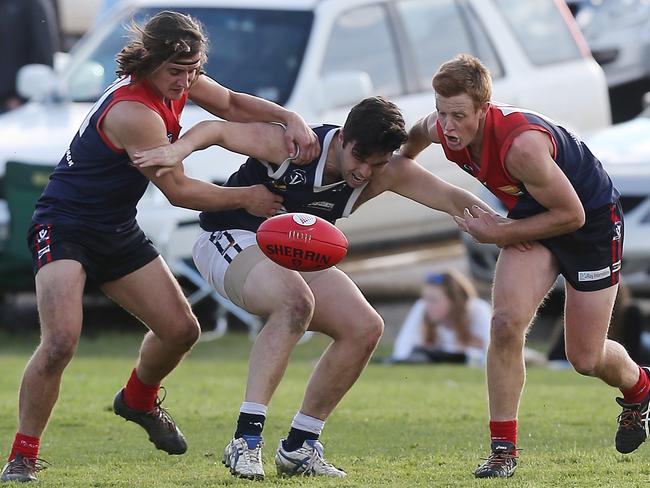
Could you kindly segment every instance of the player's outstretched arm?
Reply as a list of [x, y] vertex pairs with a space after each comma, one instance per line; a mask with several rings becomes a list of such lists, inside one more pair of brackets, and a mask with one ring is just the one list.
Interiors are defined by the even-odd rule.
[[201, 150], [213, 145], [218, 145], [231, 151], [265, 161], [278, 164], [290, 157], [284, 144], [284, 129], [279, 124], [261, 123], [240, 123], [220, 121], [203, 121], [191, 128], [180, 138], [172, 144], [164, 144], [155, 148], [134, 153], [133, 158], [133, 164], [140, 168], [159, 166], [163, 168], [157, 170], [156, 175], [161, 176], [169, 171], [171, 167], [179, 164], [194, 151]]
[[[141, 172], [161, 190], [173, 205], [190, 209], [214, 211], [241, 208], [256, 216], [268, 217], [276, 214], [282, 207], [282, 197], [271, 192], [262, 185], [257, 185], [248, 187], [226, 188], [188, 177], [184, 173], [182, 164], [173, 167], [169, 173], [162, 176], [156, 176], [156, 168], [140, 168]], [[125, 149], [132, 159], [134, 153], [157, 147], [169, 147], [163, 120], [159, 115], [142, 104], [135, 102], [120, 102], [107, 113], [102, 129], [116, 147]]]
[[[229, 90], [205, 75], [201, 75], [190, 88], [189, 99], [211, 113], [226, 120], [237, 122], [281, 122], [287, 129], [283, 136], [286, 149], [291, 156], [296, 158], [296, 163], [308, 163], [317, 158], [320, 152], [320, 147], [318, 139], [299, 114], [288, 110], [272, 102], [246, 94]], [[299, 147], [299, 154], [295, 146]]]
[[477, 206], [492, 214], [497, 214], [487, 204], [471, 193], [447, 182], [428, 171], [412, 159], [399, 155], [395, 155], [386, 167], [380, 178], [385, 181], [386, 189], [394, 192], [428, 207], [445, 212], [452, 216], [462, 216], [465, 208]]
[[437, 116], [437, 112], [433, 112], [419, 120], [409, 130], [407, 142], [399, 149], [399, 154], [410, 159], [414, 159], [433, 142], [440, 143], [436, 128]]

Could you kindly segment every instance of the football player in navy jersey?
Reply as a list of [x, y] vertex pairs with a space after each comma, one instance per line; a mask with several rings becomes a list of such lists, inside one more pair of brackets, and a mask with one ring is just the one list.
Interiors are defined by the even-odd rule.
[[99, 99], [82, 124], [37, 203], [28, 239], [33, 254], [37, 297], [42, 332], [41, 341], [26, 368], [20, 389], [19, 424], [9, 459], [0, 476], [1, 481], [35, 481], [39, 442], [58, 396], [62, 373], [75, 352], [82, 325], [82, 295], [87, 278], [96, 282], [106, 294], [150, 328], [143, 341], [138, 362], [126, 384], [113, 400], [115, 413], [142, 426], [156, 447], [173, 455], [187, 451], [184, 436], [157, 399], [160, 381], [177, 365], [199, 336], [199, 325], [172, 274], [135, 220], [136, 205], [151, 180], [174, 205], [201, 210], [243, 209], [257, 216], [273, 215], [283, 200], [260, 184], [239, 188], [224, 188], [187, 177], [180, 166], [158, 178], [150, 169], [137, 170], [129, 161], [136, 151], [170, 143], [180, 135], [179, 115], [188, 98], [214, 114], [229, 120], [280, 121], [288, 127], [283, 143], [288, 152], [300, 147], [301, 159], [309, 161], [320, 151], [316, 137], [298, 115], [264, 100], [228, 90], [204, 75], [201, 69], [206, 60], [206, 39], [199, 24], [188, 15], [161, 11], [141, 27], [134, 25], [134, 39], [118, 54], [118, 78]]
[[[469, 55], [460, 55], [441, 66], [432, 80], [437, 110], [417, 122], [409, 132], [409, 140], [400, 151], [405, 157], [415, 157], [432, 142], [441, 144], [447, 157], [481, 181], [508, 208], [510, 220], [498, 220], [480, 208], [468, 207], [456, 222], [478, 242], [493, 243], [501, 248], [495, 272], [493, 294], [493, 314], [487, 364], [491, 442], [491, 456], [475, 470], [476, 477], [507, 477], [513, 475], [517, 462], [517, 420], [519, 403], [525, 379], [523, 351], [527, 329], [539, 305], [560, 274], [565, 280], [565, 332], [567, 357], [578, 373], [598, 378], [623, 392], [617, 401], [622, 408], [615, 442], [618, 452], [631, 453], [646, 439], [650, 396], [648, 370], [635, 364], [621, 345], [606, 337], [618, 285], [623, 241], [623, 219], [618, 192], [599, 162], [585, 144], [565, 129], [540, 114], [491, 102], [491, 76], [479, 60]], [[513, 248], [512, 243], [528, 242], [526, 247]]]
[[[263, 219], [243, 210], [201, 213], [202, 233], [195, 244], [193, 254], [196, 265], [204, 278], [221, 294], [245, 309], [267, 319], [251, 351], [247, 387], [233, 438], [224, 451], [223, 461], [233, 474], [250, 479], [262, 479], [264, 475], [261, 455], [262, 435], [268, 404], [286, 368], [292, 349], [306, 330], [320, 331], [334, 340], [321, 357], [308, 383], [302, 405], [293, 419], [287, 438], [282, 440], [274, 453], [277, 472], [286, 475], [315, 475], [342, 477], [346, 473], [325, 460], [319, 437], [328, 417], [362, 372], [382, 334], [383, 321], [350, 279], [336, 267], [316, 272], [298, 272], [283, 268], [263, 255], [255, 240], [255, 232]], [[362, 101], [351, 110], [343, 128], [332, 125], [314, 126], [322, 151], [317, 158], [302, 167], [293, 164], [283, 143], [283, 127], [270, 124], [244, 124], [208, 121], [199, 123], [174, 144], [136, 154], [134, 163], [149, 167], [170, 165], [174, 169], [190, 152], [215, 144], [251, 156], [225, 185], [234, 187], [263, 183], [283, 197], [283, 210], [317, 215], [333, 223], [339, 218], [348, 216], [362, 204], [386, 191], [392, 191], [425, 205], [460, 217], [466, 207], [478, 206], [488, 212], [493, 211], [469, 192], [444, 182], [410, 159], [392, 155], [407, 140], [402, 114], [394, 104], [380, 97], [372, 97]]]

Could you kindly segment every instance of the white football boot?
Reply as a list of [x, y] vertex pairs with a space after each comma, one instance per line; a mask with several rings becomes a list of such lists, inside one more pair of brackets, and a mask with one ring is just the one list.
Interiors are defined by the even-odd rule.
[[263, 480], [265, 476], [262, 460], [262, 452], [263, 442], [261, 436], [257, 439], [253, 438], [248, 438], [255, 447], [250, 448], [246, 438], [233, 438], [224, 450], [222, 461], [223, 464], [230, 469], [231, 474], [243, 478], [254, 480]]
[[301, 447], [293, 451], [286, 451], [281, 440], [275, 456], [275, 462], [278, 475], [293, 476], [314, 476], [345, 477], [346, 473], [342, 470], [334, 466], [325, 460], [323, 454], [323, 445], [317, 440], [305, 440]]

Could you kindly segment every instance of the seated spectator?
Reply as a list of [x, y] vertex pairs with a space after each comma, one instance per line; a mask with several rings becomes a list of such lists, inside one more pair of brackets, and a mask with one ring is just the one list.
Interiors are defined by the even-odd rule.
[[395, 342], [391, 362], [447, 362], [483, 364], [489, 339], [491, 308], [487, 302], [478, 297], [475, 288], [468, 279], [453, 270], [441, 273], [431, 273], [426, 276], [421, 298], [415, 302], [402, 325]]

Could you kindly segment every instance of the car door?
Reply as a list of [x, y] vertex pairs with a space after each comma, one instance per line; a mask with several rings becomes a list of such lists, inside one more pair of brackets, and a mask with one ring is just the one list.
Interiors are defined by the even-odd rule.
[[[430, 78], [441, 63], [461, 52], [469, 52], [481, 56], [498, 78], [501, 72], [500, 63], [485, 30], [481, 30], [480, 23], [472, 17], [462, 0], [403, 0], [361, 6], [343, 11], [333, 21], [320, 70], [321, 78], [335, 72], [354, 70], [366, 72], [372, 84], [372, 93], [388, 97], [402, 109], [408, 127], [435, 108]], [[432, 210], [393, 194], [384, 194], [361, 208], [347, 221], [341, 221], [340, 226], [348, 235], [352, 243], [369, 243], [375, 241], [421, 238], [425, 236], [439, 235], [455, 231], [456, 226], [447, 215]], [[434, 145], [424, 152], [419, 160], [426, 168], [451, 182], [469, 189], [475, 188], [475, 181], [446, 160], [440, 148]], [[351, 106], [341, 106], [322, 112], [322, 120], [343, 123]]]

